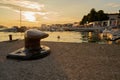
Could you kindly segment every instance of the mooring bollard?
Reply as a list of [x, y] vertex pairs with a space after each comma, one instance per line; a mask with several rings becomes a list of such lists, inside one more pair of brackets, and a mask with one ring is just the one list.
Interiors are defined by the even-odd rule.
[[49, 36], [49, 35], [41, 31], [35, 29], [31, 29], [26, 31], [24, 36], [25, 40], [25, 47], [14, 52], [8, 54], [7, 58], [20, 59], [33, 59], [46, 56], [47, 55], [50, 53], [50, 48], [46, 46], [44, 46], [40, 44], [40, 40]]
[[12, 35], [10, 33], [9, 37], [9, 41], [12, 41]]
[[48, 37], [48, 34], [44, 33], [41, 31], [33, 29], [26, 31], [25, 34], [25, 49], [32, 50], [37, 50], [41, 49], [40, 42], [41, 39]]

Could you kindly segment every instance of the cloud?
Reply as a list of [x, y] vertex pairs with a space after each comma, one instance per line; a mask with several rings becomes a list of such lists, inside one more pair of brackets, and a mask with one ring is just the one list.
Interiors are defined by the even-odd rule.
[[21, 10], [25, 11], [35, 11], [33, 12], [42, 11], [44, 9], [44, 5], [42, 4], [36, 3], [38, 2], [24, 0], [1, 0], [0, 3], [0, 7], [4, 7], [2, 6], [11, 8], [15, 10], [23, 9]]
[[[59, 19], [60, 15], [56, 12], [51, 11], [49, 12], [44, 13], [36, 12], [36, 15], [35, 16], [37, 17], [37, 21], [41, 21], [41, 19], [45, 21], [49, 21], [50, 20], [51, 21]], [[39, 16], [40, 15], [42, 16]]]
[[30, 22], [47, 22], [45, 23], [49, 22], [48, 23], [52, 21], [53, 22], [58, 21], [62, 18], [61, 17], [57, 12], [51, 11], [46, 11], [45, 9], [45, 5], [43, 4], [37, 3], [39, 2], [24, 0], [0, 0], [0, 8], [2, 8], [10, 10], [15, 12], [19, 14], [20, 14], [20, 10], [21, 10], [22, 16], [22, 21], [27, 22], [25, 21]]
[[120, 3], [108, 3], [107, 6], [115, 8], [120, 7]]
[[35, 13], [33, 12], [24, 12], [23, 15], [25, 19], [31, 22], [37, 21], [36, 20]]
[[[22, 0], [0, 0], [0, 8], [8, 9], [18, 13], [20, 13], [20, 9], [22, 11], [22, 15], [25, 20], [30, 21], [30, 17], [29, 19], [30, 16], [32, 21], [32, 19], [38, 21], [42, 19], [47, 20], [48, 20], [51, 15], [57, 16], [54, 14], [56, 13], [52, 11], [48, 12], [50, 11], [45, 11], [45, 10], [44, 6], [45, 8], [44, 4], [40, 4], [40, 3], [34, 1]], [[53, 19], [52, 17], [51, 19]]]

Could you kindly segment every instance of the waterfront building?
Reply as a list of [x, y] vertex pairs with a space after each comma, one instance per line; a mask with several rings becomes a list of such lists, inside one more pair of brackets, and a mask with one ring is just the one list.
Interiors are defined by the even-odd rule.
[[119, 18], [120, 14], [118, 13], [113, 13], [111, 14], [107, 14], [109, 18], [108, 20], [100, 21], [96, 21], [88, 23], [87, 22], [87, 27], [113, 27], [120, 26], [120, 16]]
[[119, 13], [109, 13], [111, 14], [107, 14], [109, 18], [109, 20], [119, 20]]

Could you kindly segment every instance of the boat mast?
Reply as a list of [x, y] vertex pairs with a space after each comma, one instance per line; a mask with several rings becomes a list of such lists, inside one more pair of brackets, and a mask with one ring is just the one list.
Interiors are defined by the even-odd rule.
[[21, 10], [20, 8], [20, 28], [22, 24], [22, 18], [21, 13], [22, 15]]

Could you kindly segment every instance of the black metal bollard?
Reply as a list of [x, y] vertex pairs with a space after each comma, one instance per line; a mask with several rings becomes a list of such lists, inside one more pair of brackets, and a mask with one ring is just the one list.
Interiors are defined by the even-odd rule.
[[44, 45], [45, 46], [41, 45], [40, 44], [40, 40], [49, 36], [49, 35], [41, 31], [33, 29], [28, 30], [26, 31], [24, 36], [25, 38], [25, 47], [14, 52], [8, 54], [7, 58], [18, 59], [33, 59], [41, 57], [43, 57], [47, 56], [50, 52], [50, 48]]
[[40, 42], [40, 40], [49, 36], [48, 34], [44, 33], [41, 31], [33, 29], [31, 29], [25, 32], [25, 49], [30, 50], [37, 50], [41, 49]]
[[9, 41], [12, 41], [12, 35], [10, 33], [9, 37]]
[[39, 50], [41, 48], [40, 45], [40, 39], [37, 39], [25, 38], [25, 49], [32, 50]]

